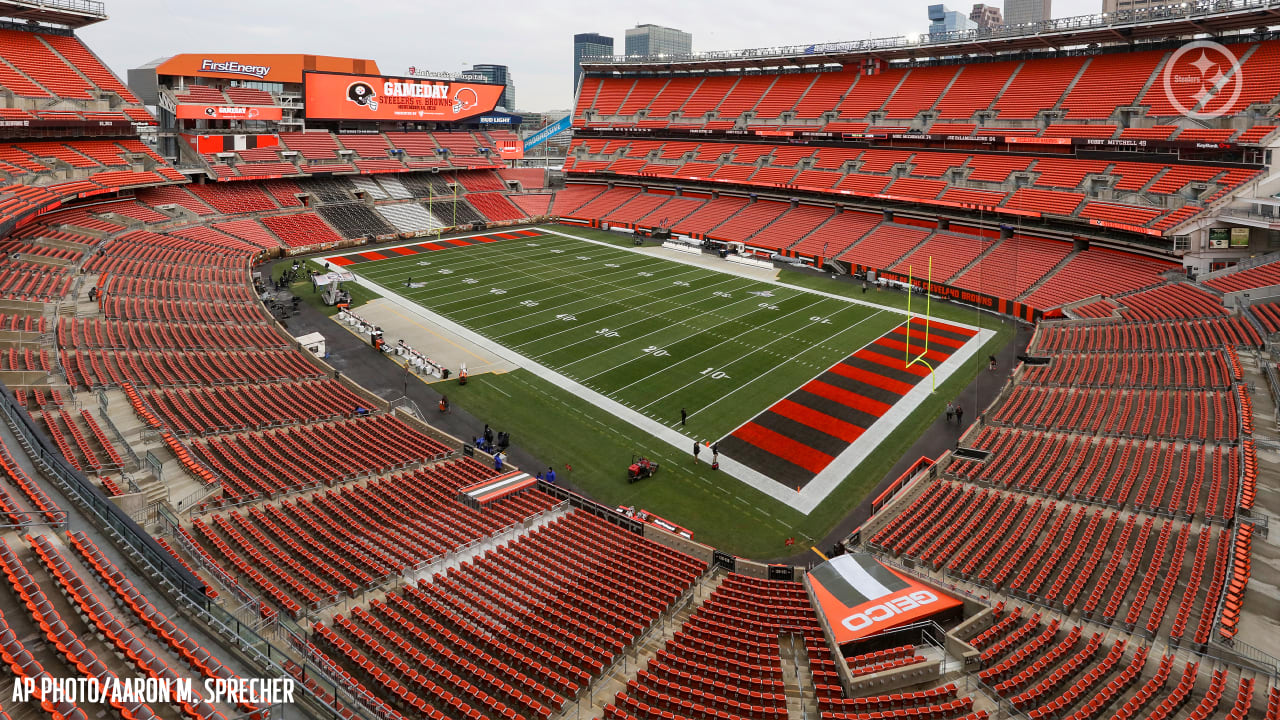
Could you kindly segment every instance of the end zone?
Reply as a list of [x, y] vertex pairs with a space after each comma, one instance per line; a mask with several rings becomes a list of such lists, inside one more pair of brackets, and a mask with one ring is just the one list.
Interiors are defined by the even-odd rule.
[[[744, 453], [722, 452], [719, 470], [802, 514], [809, 514], [932, 393], [927, 383], [916, 383], [909, 387], [904, 383], [897, 398], [881, 401], [875, 421], [868, 421], [846, 446], [828, 453], [828, 460], [812, 472], [799, 490], [790, 480], [772, 477], [770, 468], [761, 466]], [[390, 289], [357, 274], [356, 282], [378, 293], [404, 313], [430, 323], [582, 399], [675, 448], [681, 454], [689, 453], [695, 439], [565, 376], [527, 356], [502, 345], [407, 298]], [[938, 353], [937, 379], [944, 382], [996, 334], [994, 330], [982, 329], [957, 323], [931, 323], [932, 333], [944, 327], [954, 338], [948, 353]], [[837, 366], [847, 365], [861, 354], [874, 354], [879, 346], [901, 365], [901, 346], [910, 331], [905, 323], [860, 349]], [[472, 235], [453, 239], [468, 244], [559, 233], [542, 229]], [[420, 248], [421, 242], [377, 250], [385, 258], [442, 248]], [[874, 305], [857, 299], [789, 285], [792, 289], [857, 305]], [[831, 367], [790, 395], [817, 389], [814, 382], [838, 386], [821, 378], [838, 370]], [[349, 253], [321, 259], [328, 262], [366, 253]], [[737, 276], [732, 267], [708, 269]], [[359, 261], [348, 261], [346, 265], [376, 259], [366, 257]], [[900, 309], [873, 307], [904, 314]], [[573, 237], [584, 242], [603, 244], [596, 241]], [[635, 249], [611, 247], [637, 253]], [[878, 374], [887, 379], [887, 370]], [[777, 404], [763, 412], [773, 412]], [[875, 379], [865, 376], [873, 386]]]

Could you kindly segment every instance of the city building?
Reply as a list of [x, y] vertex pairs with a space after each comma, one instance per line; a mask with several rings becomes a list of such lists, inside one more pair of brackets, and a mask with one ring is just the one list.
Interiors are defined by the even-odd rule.
[[688, 54], [692, 52], [692, 34], [680, 30], [651, 24], [642, 24], [625, 31], [625, 54], [629, 56], [676, 55]]
[[963, 12], [950, 10], [945, 5], [937, 4], [928, 6], [928, 15], [930, 23], [928, 32], [932, 35], [974, 29], [975, 25]]
[[508, 66], [493, 64], [476, 64], [463, 74], [483, 78], [484, 82], [504, 85], [505, 87], [498, 105], [510, 111], [515, 111], [515, 86]]
[[614, 38], [596, 33], [580, 33], [574, 35], [574, 53], [573, 57], [574, 69], [574, 88], [575, 96], [583, 74], [582, 61], [584, 57], [613, 55], [615, 51], [614, 46]]
[[1168, 0], [1103, 0], [1102, 5], [1102, 12], [1107, 13], [1111, 13], [1119, 11], [1142, 10], [1167, 6], [1171, 4]]
[[1004, 0], [1004, 25], [1019, 25], [1042, 22], [1051, 19], [1051, 0]]
[[1001, 9], [993, 5], [989, 5], [981, 3], [976, 3], [973, 7], [970, 18], [977, 28], [982, 29], [1000, 27], [1003, 23], [1003, 17]]

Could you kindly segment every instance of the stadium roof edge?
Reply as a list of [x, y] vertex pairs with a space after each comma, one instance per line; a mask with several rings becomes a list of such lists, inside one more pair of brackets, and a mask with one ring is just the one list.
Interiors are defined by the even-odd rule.
[[19, 22], [32, 22], [75, 29], [107, 20], [104, 3], [97, 0], [0, 0], [0, 17]]
[[921, 36], [903, 36], [836, 43], [693, 53], [688, 55], [618, 56], [583, 58], [583, 69], [595, 73], [764, 68], [786, 66], [817, 66], [827, 64], [844, 64], [871, 57], [887, 60], [936, 58], [1062, 48], [1091, 44], [1112, 44], [1224, 33], [1280, 25], [1280, 0], [1213, 0], [1152, 9], [1064, 18], [1020, 26], [965, 31]]

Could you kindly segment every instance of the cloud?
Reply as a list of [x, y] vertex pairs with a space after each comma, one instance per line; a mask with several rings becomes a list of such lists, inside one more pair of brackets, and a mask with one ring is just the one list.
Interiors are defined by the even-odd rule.
[[[461, 72], [468, 64], [493, 63], [511, 66], [520, 110], [564, 110], [572, 105], [572, 35], [583, 31], [614, 36], [620, 53], [625, 29], [640, 23], [667, 25], [693, 33], [694, 50], [720, 50], [844, 41], [923, 32], [927, 25], [926, 8], [933, 0], [910, 0], [888, 3], [859, 0], [813, 0], [797, 3], [769, 0], [648, 0], [641, 5], [607, 0], [520, 0], [488, 0], [482, 5], [391, 0], [353, 3], [346, 0], [226, 0], [216, 3], [176, 2], [169, 0], [107, 0], [109, 21], [83, 29], [80, 36], [119, 74], [157, 58], [184, 52], [280, 52], [346, 56], [373, 59], [386, 74], [403, 74], [409, 66]], [[1098, 12], [1102, 0], [1056, 0], [1054, 10], [1058, 17]], [[972, 1], [949, 5], [967, 11]]]

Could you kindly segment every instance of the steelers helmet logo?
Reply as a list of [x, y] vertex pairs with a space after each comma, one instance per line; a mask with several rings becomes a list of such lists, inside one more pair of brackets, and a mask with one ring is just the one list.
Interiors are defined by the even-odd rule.
[[347, 92], [348, 100], [360, 106], [369, 108], [372, 111], [376, 111], [378, 106], [376, 95], [372, 86], [366, 82], [360, 81], [351, 83], [348, 87]]

